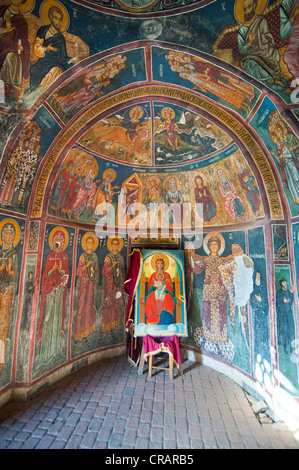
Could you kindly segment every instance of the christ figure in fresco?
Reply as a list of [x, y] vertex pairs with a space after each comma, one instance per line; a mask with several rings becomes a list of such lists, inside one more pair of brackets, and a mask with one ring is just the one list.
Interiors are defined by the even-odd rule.
[[95, 330], [95, 326], [97, 303], [97, 294], [99, 286], [99, 264], [98, 257], [94, 250], [97, 248], [98, 241], [97, 237], [92, 233], [87, 233], [82, 240], [82, 246], [85, 250], [80, 256], [77, 268], [77, 302], [76, 319], [74, 335], [74, 340], [76, 341], [86, 337]]
[[110, 331], [118, 326], [121, 322], [123, 306], [123, 287], [125, 276], [125, 265], [123, 256], [120, 253], [123, 243], [122, 239], [116, 238], [108, 239], [107, 246], [110, 252], [105, 258], [102, 271], [103, 281], [103, 300], [102, 323], [102, 332]]
[[171, 278], [170, 274], [165, 271], [165, 263], [163, 257], [156, 259], [156, 271], [151, 276], [148, 283], [148, 294], [145, 300], [145, 306], [146, 324], [156, 324], [167, 325], [173, 323], [173, 315], [175, 307], [175, 303]]

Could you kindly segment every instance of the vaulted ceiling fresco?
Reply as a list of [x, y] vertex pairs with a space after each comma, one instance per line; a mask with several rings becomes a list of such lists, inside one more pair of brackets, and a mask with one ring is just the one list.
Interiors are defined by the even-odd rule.
[[[87, 355], [124, 344], [124, 304], [116, 306], [123, 315], [109, 323], [106, 316], [109, 309], [104, 300], [105, 263], [110, 263], [111, 241], [116, 229], [122, 240], [120, 251], [124, 276], [132, 247], [165, 242], [159, 231], [168, 227], [170, 220], [166, 212], [149, 225], [159, 234], [151, 238], [147, 232], [151, 204], [169, 204], [172, 200], [186, 208], [186, 219], [180, 223], [178, 236], [166, 236], [166, 244], [183, 250], [192, 244], [197, 254], [191, 254], [187, 263], [189, 348], [230, 365], [255, 383], [266, 385], [268, 379], [276, 384], [275, 367], [292, 383], [292, 394], [297, 396], [298, 361], [291, 361], [284, 344], [295, 340], [298, 328], [299, 196], [299, 156], [298, 125], [299, 109], [298, 0], [197, 0], [96, 0], [92, 1], [50, 0], [0, 0], [0, 120], [1, 184], [0, 188], [1, 230], [8, 224], [14, 227], [15, 278], [2, 281], [15, 287], [7, 306], [10, 316], [0, 333], [2, 365], [1, 387], [41, 380], [64, 364], [72, 364]], [[231, 283], [209, 299], [205, 298], [210, 251], [201, 239], [212, 234], [222, 242], [221, 264], [229, 262], [236, 246], [250, 259], [252, 269], [246, 300], [238, 303], [236, 284]], [[87, 234], [92, 238], [100, 225], [103, 229], [92, 250], [97, 259], [97, 284], [85, 326], [79, 322], [84, 296], [79, 266], [87, 251]], [[51, 304], [49, 259], [55, 251], [54, 236], [62, 239], [61, 265], [65, 275], [57, 305]], [[279, 297], [283, 280], [287, 285], [290, 326], [287, 341], [279, 325]], [[127, 229], [136, 216], [132, 207], [139, 202], [145, 210], [138, 218], [138, 227], [146, 231], [130, 237]], [[47, 313], [56, 313], [63, 326], [64, 336], [49, 328]], [[253, 297], [257, 273], [262, 280], [261, 296]], [[197, 202], [203, 206], [201, 214], [191, 212]], [[27, 293], [28, 281], [33, 282], [32, 297]], [[261, 377], [268, 363], [270, 368], [269, 377]], [[224, 329], [216, 334], [213, 328]], [[46, 348], [47, 337], [51, 344]]]

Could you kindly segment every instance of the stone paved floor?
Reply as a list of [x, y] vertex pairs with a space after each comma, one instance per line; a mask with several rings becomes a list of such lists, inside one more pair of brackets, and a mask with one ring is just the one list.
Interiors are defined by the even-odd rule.
[[139, 376], [137, 368], [131, 366], [124, 355], [113, 360], [106, 360], [78, 371], [70, 376], [51, 386], [29, 402], [9, 402], [0, 409], [0, 449], [183, 449], [298, 449], [299, 444], [284, 423], [261, 424], [254, 414], [243, 390], [235, 383], [223, 375], [203, 365], [188, 360], [183, 362], [183, 376], [178, 376], [175, 370], [174, 380], [170, 379], [167, 371], [155, 371], [151, 379], [145, 374]]

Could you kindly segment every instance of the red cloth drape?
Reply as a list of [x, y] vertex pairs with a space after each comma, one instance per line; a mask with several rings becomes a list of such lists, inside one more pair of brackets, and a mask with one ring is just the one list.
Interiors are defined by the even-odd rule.
[[182, 362], [180, 351], [179, 340], [178, 336], [175, 335], [170, 337], [154, 337], [147, 335], [142, 338], [143, 342], [144, 356], [147, 357], [151, 354], [160, 351], [160, 347], [162, 343], [168, 348], [170, 353], [172, 354], [173, 358], [179, 366]]
[[134, 323], [134, 304], [135, 296], [138, 285], [140, 279], [142, 268], [142, 256], [140, 250], [134, 249], [130, 256], [130, 263], [124, 283], [124, 291], [129, 295], [128, 300], [126, 314], [126, 328], [128, 331]]

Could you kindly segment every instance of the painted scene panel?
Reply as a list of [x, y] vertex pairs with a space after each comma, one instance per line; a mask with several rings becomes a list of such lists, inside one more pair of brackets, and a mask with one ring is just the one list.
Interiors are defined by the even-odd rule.
[[137, 289], [135, 307], [135, 336], [144, 336], [148, 335], [155, 336], [187, 336], [187, 326], [185, 284], [184, 267], [184, 256], [183, 251], [175, 250], [142, 250], [142, 273]]

